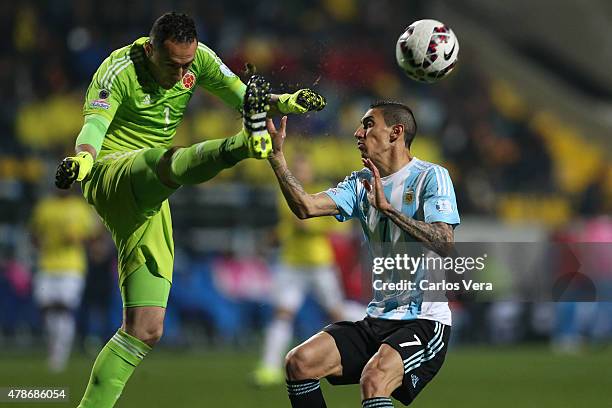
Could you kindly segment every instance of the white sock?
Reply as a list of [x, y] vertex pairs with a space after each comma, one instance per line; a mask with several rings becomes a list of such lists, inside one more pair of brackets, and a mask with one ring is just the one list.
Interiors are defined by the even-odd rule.
[[292, 339], [292, 321], [284, 319], [280, 319], [276, 318], [267, 328], [265, 334], [263, 359], [262, 363], [264, 367], [276, 369], [281, 369], [282, 365], [282, 359]]
[[50, 371], [57, 372], [63, 371], [69, 358], [75, 334], [75, 320], [71, 312], [67, 311], [51, 311], [47, 313], [46, 320], [49, 345], [49, 355], [48, 364]]

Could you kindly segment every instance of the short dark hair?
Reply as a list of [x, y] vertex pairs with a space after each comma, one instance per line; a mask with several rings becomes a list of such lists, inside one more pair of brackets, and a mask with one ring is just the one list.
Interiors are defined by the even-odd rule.
[[404, 127], [404, 139], [406, 148], [410, 148], [412, 141], [413, 141], [417, 131], [417, 125], [412, 110], [406, 105], [398, 102], [390, 101], [379, 101], [370, 105], [370, 109], [381, 109], [385, 123], [388, 127], [397, 124], [402, 124]]
[[191, 17], [184, 13], [168, 12], [159, 17], [154, 23], [150, 31], [149, 37], [151, 43], [155, 48], [159, 48], [164, 42], [169, 39], [175, 42], [182, 43], [190, 43], [197, 38], [195, 23]]

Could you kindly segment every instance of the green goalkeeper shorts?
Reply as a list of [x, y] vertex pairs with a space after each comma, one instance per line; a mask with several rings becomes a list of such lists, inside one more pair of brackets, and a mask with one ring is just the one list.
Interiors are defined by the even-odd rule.
[[[161, 277], [170, 285], [172, 281], [174, 250], [170, 209], [167, 199], [175, 190], [162, 184], [157, 177], [156, 166], [167, 149], [161, 148], [151, 148], [134, 151], [118, 152], [105, 155], [95, 162], [90, 175], [82, 184], [83, 192], [86, 199], [96, 210], [111, 233], [118, 250], [119, 285], [121, 289], [125, 307], [150, 305], [155, 306], [166, 305], [169, 290], [154, 290], [149, 293], [146, 289], [147, 285], [158, 288]], [[138, 270], [140, 275], [134, 279], [127, 278]], [[154, 293], [159, 299], [151, 299]], [[146, 273], [140, 272], [144, 265]], [[137, 299], [141, 294], [146, 295], [141, 299]], [[139, 286], [134, 289], [131, 285]]]
[[124, 280], [120, 288], [124, 308], [143, 306], [157, 306], [166, 308], [171, 286], [170, 281], [163, 277], [154, 274], [149, 271], [146, 265], [142, 266], [127, 276]]

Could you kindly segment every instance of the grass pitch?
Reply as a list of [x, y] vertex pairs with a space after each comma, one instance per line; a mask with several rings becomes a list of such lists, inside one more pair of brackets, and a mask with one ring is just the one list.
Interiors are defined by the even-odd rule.
[[[456, 348], [449, 351], [446, 362], [439, 375], [426, 388], [411, 406], [422, 408], [452, 407], [457, 408], [549, 408], [612, 408], [612, 348], [586, 352], [577, 356], [555, 355], [547, 348], [540, 346], [515, 348]], [[249, 408], [289, 408], [284, 385], [259, 390], [250, 385], [249, 376], [257, 360], [257, 355], [251, 352], [224, 350], [194, 352], [186, 351], [156, 350], [146, 358], [131, 379], [117, 405], [118, 408], [244, 407]], [[86, 385], [93, 358], [76, 354], [65, 373], [54, 375], [47, 373], [43, 354], [29, 355], [2, 351], [0, 355], [0, 386], [48, 387], [55, 386], [69, 387], [70, 403], [0, 403], [1, 407], [55, 408], [76, 407]], [[323, 381], [323, 388], [329, 408], [354, 408], [361, 406], [358, 386], [331, 387]], [[396, 401], [397, 408], [402, 405]]]

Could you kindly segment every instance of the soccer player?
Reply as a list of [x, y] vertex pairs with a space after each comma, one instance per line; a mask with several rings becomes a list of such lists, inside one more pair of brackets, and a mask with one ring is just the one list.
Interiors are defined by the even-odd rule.
[[[354, 172], [336, 187], [316, 194], [308, 194], [289, 170], [282, 150], [287, 118], [283, 116], [279, 130], [270, 119], [267, 125], [273, 141], [273, 150], [269, 159], [287, 203], [300, 219], [329, 215], [343, 221], [353, 218], [359, 219], [371, 252], [380, 254], [381, 246], [413, 241], [442, 255], [452, 254], [454, 236], [453, 229], [460, 222], [452, 183], [447, 170], [440, 166], [420, 160], [411, 154], [410, 145], [416, 134], [416, 124], [411, 110], [403, 104], [392, 102], [377, 102], [366, 112], [354, 134], [365, 168]], [[439, 370], [444, 360], [450, 333], [451, 315], [447, 302], [426, 302], [418, 291], [384, 291], [374, 288], [374, 298], [368, 305], [366, 319], [355, 322], [341, 322], [330, 325], [288, 353], [285, 361], [288, 393], [293, 408], [317, 408], [326, 406], [318, 381], [325, 376], [332, 385], [360, 383], [363, 408], [393, 407], [391, 395], [407, 406]]]
[[[265, 126], [265, 118], [271, 103], [273, 109], [283, 113], [301, 113], [324, 108], [324, 98], [310, 90], [300, 90], [293, 94], [269, 95], [270, 85], [260, 77], [253, 75], [245, 86], [211, 49], [197, 41], [194, 21], [187, 14], [166, 13], [155, 21], [149, 35], [113, 52], [99, 67], [87, 91], [84, 107], [84, 125], [76, 141], [76, 156], [67, 158], [57, 167], [56, 186], [67, 189], [75, 181], [80, 181], [85, 198], [96, 210], [111, 233], [118, 250], [119, 282], [124, 308], [123, 325], [103, 348], [96, 360], [80, 408], [102, 408], [114, 406], [132, 372], [162, 336], [164, 315], [172, 280], [174, 250], [168, 197], [182, 185], [205, 182], [223, 170], [246, 158], [266, 158], [271, 148], [271, 141]], [[169, 147], [189, 101], [198, 86], [218, 96], [229, 106], [242, 111], [245, 126], [239, 133], [229, 138], [207, 141], [183, 148]]]
[[[299, 220], [285, 204], [279, 204], [280, 218], [278, 228], [279, 240], [281, 244], [279, 265], [274, 276], [274, 286], [273, 295], [275, 306], [275, 316], [265, 331], [264, 346], [262, 360], [254, 375], [255, 385], [268, 386], [283, 382], [282, 361], [292, 338], [294, 318], [309, 291], [313, 290], [318, 302], [325, 310], [332, 321], [351, 319], [351, 312], [355, 307], [345, 307], [344, 296], [334, 264], [334, 254], [328, 235], [332, 220], [321, 218], [310, 220]], [[295, 174], [305, 185], [312, 186], [315, 180], [311, 164], [306, 156], [298, 155], [293, 164]], [[356, 318], [363, 318], [363, 311], [361, 307], [358, 315], [352, 314]]]
[[30, 224], [34, 243], [38, 250], [38, 272], [35, 276], [33, 288], [34, 296], [41, 310], [48, 342], [48, 366], [51, 372], [60, 372], [64, 370], [69, 358], [75, 334], [75, 318], [74, 314], [80, 303], [84, 286], [84, 276], [87, 269], [85, 249], [85, 241], [92, 236], [96, 229], [96, 221], [90, 207], [76, 196], [60, 190], [60, 193], [40, 200], [34, 208]]

